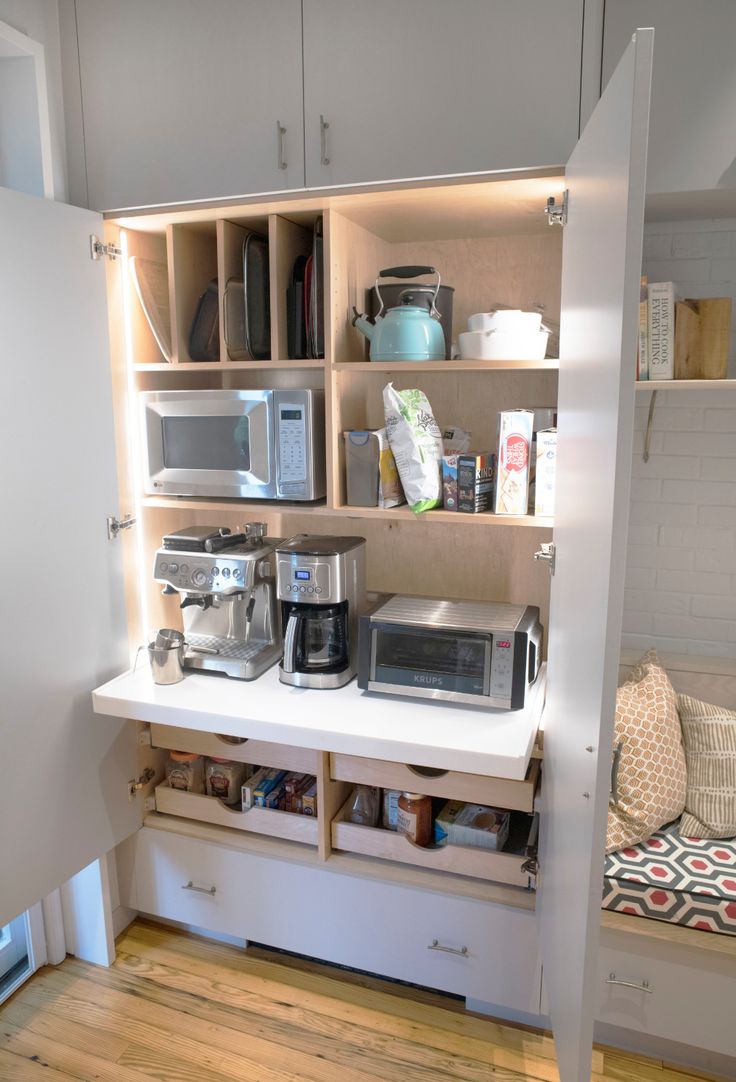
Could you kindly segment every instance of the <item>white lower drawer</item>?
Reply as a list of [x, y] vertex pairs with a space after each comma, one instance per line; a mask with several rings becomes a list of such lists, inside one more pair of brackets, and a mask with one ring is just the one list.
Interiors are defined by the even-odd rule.
[[676, 944], [649, 940], [633, 935], [626, 949], [606, 945], [606, 936], [599, 953], [597, 1005], [596, 1018], [602, 1022], [730, 1056], [736, 1056], [736, 958], [690, 948], [679, 948]]
[[148, 913], [399, 979], [459, 994], [527, 1013], [539, 1012], [540, 978], [534, 913], [479, 901], [411, 888], [329, 869], [326, 865], [301, 863], [236, 850], [145, 826], [125, 844], [121, 890], [123, 904]]

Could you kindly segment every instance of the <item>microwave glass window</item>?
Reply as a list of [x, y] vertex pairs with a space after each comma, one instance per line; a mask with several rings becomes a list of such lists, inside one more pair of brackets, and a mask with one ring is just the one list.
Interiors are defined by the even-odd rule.
[[163, 431], [163, 449], [164, 467], [170, 469], [197, 470], [250, 471], [249, 423], [247, 417], [234, 415], [207, 416], [166, 416], [162, 417]]
[[381, 630], [377, 636], [376, 647], [376, 667], [400, 668], [416, 671], [428, 671], [483, 679], [485, 659], [486, 640], [457, 635], [443, 635], [437, 632], [430, 635], [426, 635]]

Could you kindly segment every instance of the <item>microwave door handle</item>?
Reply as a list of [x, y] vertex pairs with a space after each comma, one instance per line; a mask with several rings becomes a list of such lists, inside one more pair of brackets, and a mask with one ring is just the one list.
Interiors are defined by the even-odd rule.
[[284, 672], [288, 673], [292, 673], [296, 671], [296, 651], [297, 637], [300, 624], [304, 618], [304, 614], [292, 610], [289, 616], [284, 638], [284, 648], [282, 666]]

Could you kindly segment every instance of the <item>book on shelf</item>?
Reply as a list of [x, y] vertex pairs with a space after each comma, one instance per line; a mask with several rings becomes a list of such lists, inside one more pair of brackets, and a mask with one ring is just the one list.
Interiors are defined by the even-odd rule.
[[638, 341], [637, 368], [637, 381], [649, 380], [649, 341], [648, 318], [648, 279], [645, 275], [640, 278], [639, 326]]
[[674, 380], [675, 314], [675, 288], [672, 282], [648, 283], [648, 330], [649, 344], [648, 361], [648, 380]]

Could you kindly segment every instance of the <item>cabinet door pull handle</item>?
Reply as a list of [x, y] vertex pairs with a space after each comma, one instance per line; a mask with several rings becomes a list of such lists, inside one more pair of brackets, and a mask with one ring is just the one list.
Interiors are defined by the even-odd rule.
[[320, 113], [320, 128], [321, 150], [321, 162], [322, 166], [326, 166], [330, 164], [330, 159], [327, 155], [327, 131], [329, 128], [329, 123], [325, 120], [324, 116]]
[[468, 957], [469, 955], [468, 947], [464, 946], [460, 949], [441, 945], [437, 939], [433, 939], [432, 943], [426, 949], [447, 953], [464, 957]]
[[276, 121], [277, 131], [278, 157], [278, 166], [279, 170], [287, 170], [287, 162], [285, 158], [285, 137], [287, 130], [285, 126], [283, 126], [279, 120]]
[[630, 988], [650, 994], [653, 994], [653, 990], [651, 989], [647, 980], [644, 981], [640, 984], [633, 982], [617, 979], [615, 973], [611, 972], [609, 977], [605, 979], [605, 983], [609, 985], [616, 985]]
[[214, 896], [216, 893], [216, 886], [212, 886], [208, 888], [197, 886], [191, 880], [181, 886], [181, 889], [203, 894], [210, 896]]

